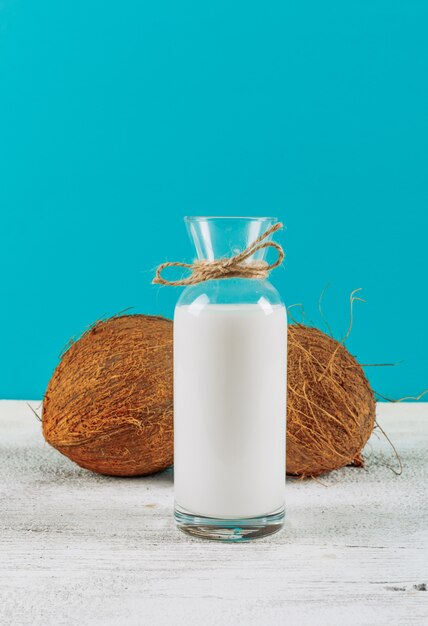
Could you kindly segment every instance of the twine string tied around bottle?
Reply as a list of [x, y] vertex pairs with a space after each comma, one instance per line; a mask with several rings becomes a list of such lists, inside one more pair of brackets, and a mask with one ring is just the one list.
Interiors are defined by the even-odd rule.
[[[230, 258], [217, 259], [212, 261], [206, 260], [197, 260], [190, 264], [181, 262], [166, 262], [158, 266], [153, 283], [168, 286], [184, 286], [191, 285], [214, 279], [220, 279], [237, 277], [242, 278], [263, 280], [267, 277], [270, 271], [281, 265], [285, 255], [282, 248], [278, 243], [271, 241], [263, 241], [275, 232], [283, 228], [283, 223], [276, 223], [268, 229], [249, 246], [241, 252]], [[245, 264], [246, 260], [258, 251], [265, 248], [274, 248], [277, 252], [277, 259], [269, 264], [265, 261], [252, 261]], [[179, 267], [191, 270], [189, 277], [177, 280], [167, 280], [162, 275], [163, 269], [172, 267]]]

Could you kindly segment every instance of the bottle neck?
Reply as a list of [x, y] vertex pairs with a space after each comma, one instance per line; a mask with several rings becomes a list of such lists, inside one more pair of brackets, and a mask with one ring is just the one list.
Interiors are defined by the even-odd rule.
[[[277, 218], [217, 217], [185, 217], [188, 231], [191, 239], [194, 243], [198, 259], [210, 261], [233, 257], [247, 248], [261, 235], [268, 229], [277, 222]], [[244, 263], [265, 260], [266, 248], [257, 251], [250, 257]], [[270, 235], [265, 241], [271, 240]]]

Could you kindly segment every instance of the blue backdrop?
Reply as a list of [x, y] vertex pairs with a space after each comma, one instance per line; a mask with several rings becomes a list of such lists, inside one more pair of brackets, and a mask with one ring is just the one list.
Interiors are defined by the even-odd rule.
[[172, 316], [177, 290], [150, 285], [155, 265], [166, 260], [191, 260], [193, 252], [181, 220], [185, 214], [277, 214], [288, 227], [280, 238], [287, 252], [286, 266], [272, 276], [288, 304], [303, 303], [308, 318], [319, 325], [318, 299], [325, 285], [332, 284], [324, 299], [325, 314], [339, 339], [348, 326], [348, 295], [354, 288], [363, 287], [367, 304], [356, 303], [354, 328], [347, 345], [363, 363], [402, 362], [400, 366], [367, 369], [373, 388], [388, 396], [415, 394], [428, 385], [426, 314], [427, 307], [426, 272], [428, 101], [428, 3], [424, 0], [303, 0], [293, 2], [130, 0], [119, 3], [108, 0], [2, 0], [0, 7], [0, 89], [1, 329], [0, 398], [41, 398], [64, 343], [98, 318], [134, 305], [136, 311]]

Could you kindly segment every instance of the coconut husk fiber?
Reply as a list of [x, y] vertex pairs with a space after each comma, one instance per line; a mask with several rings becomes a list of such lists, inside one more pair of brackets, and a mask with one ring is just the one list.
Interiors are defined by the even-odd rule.
[[[171, 320], [143, 315], [127, 315], [98, 322], [65, 352], [49, 383], [44, 399], [42, 420], [44, 436], [49, 443], [82, 467], [104, 474], [126, 476], [151, 474], [170, 466], [173, 461], [173, 326]], [[361, 451], [372, 432], [375, 420], [375, 402], [373, 393], [361, 367], [343, 345], [317, 329], [298, 324], [291, 324], [288, 333], [287, 464], [287, 473], [300, 476], [316, 476], [349, 464], [362, 465]]]
[[304, 477], [309, 476], [313, 477], [349, 464], [362, 465], [361, 451], [372, 432], [375, 422], [375, 401], [373, 392], [361, 367], [345, 346], [317, 329], [298, 324], [291, 324], [288, 331], [287, 438], [287, 473]]
[[84, 468], [103, 474], [121, 476], [146, 475], [165, 469], [173, 463], [173, 324], [165, 318], [142, 315], [125, 315], [98, 322], [65, 352], [50, 381], [43, 402], [42, 426], [45, 439], [59, 451]]

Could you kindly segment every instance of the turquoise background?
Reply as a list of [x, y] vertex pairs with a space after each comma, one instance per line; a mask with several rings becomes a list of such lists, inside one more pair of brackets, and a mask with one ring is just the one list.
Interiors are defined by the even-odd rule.
[[356, 303], [354, 327], [347, 346], [365, 363], [402, 362], [400, 366], [367, 369], [374, 389], [390, 397], [417, 393], [428, 386], [427, 275], [428, 3], [423, 0], [367, 0], [242, 2], [113, 1], [2, 0], [0, 7], [0, 91], [1, 329], [0, 398], [41, 398], [65, 342], [99, 317], [133, 306], [134, 310], [171, 316], [178, 290], [151, 286], [154, 267], [165, 260], [191, 260], [193, 254], [182, 220], [184, 214], [277, 214], [288, 227], [280, 237], [288, 256], [285, 265], [271, 277], [288, 304], [303, 303], [308, 318], [319, 325], [318, 299], [325, 285], [332, 284], [324, 299], [325, 314], [339, 339], [348, 326], [348, 297], [353, 288], [362, 287], [367, 304]]

